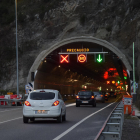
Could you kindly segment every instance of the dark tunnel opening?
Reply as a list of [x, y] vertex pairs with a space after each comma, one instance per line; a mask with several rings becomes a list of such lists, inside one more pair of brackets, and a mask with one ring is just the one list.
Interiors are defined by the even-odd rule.
[[[119, 57], [114, 53], [110, 50], [106, 48], [105, 47], [94, 43], [84, 42], [77, 42], [73, 43], [67, 44], [58, 48], [45, 57], [46, 58], [42, 61], [37, 70], [37, 73], [35, 77], [34, 85], [34, 89], [56, 89], [60, 91], [63, 96], [73, 96], [78, 93], [78, 91], [83, 89], [95, 91], [99, 91], [100, 90], [108, 92], [111, 91], [128, 91], [130, 94], [129, 88], [130, 84], [130, 80], [125, 67], [123, 63]], [[64, 59], [64, 63], [60, 63], [61, 59], [60, 58], [60, 54], [58, 53], [62, 53], [65, 52], [64, 58], [66, 57], [67, 53], [72, 53], [70, 54], [69, 55], [69, 59], [66, 58], [66, 60], [70, 62], [68, 64]], [[97, 60], [95, 52], [97, 53], [97, 54], [101, 52], [108, 52], [103, 55], [102, 56], [103, 61], [99, 63]], [[84, 54], [86, 58], [86, 61], [82, 63], [79, 62], [78, 59], [79, 54]], [[94, 52], [93, 54], [84, 53], [86, 52]], [[78, 54], [75, 53], [77, 52]]]

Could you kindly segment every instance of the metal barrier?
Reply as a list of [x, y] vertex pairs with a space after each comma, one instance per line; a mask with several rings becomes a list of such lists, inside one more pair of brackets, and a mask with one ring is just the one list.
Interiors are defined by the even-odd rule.
[[101, 130], [98, 134], [96, 138], [93, 140], [121, 140], [122, 132], [123, 125], [124, 119], [124, 108], [122, 100], [114, 109], [110, 114], [103, 126]]
[[[16, 107], [18, 102], [22, 102], [23, 103], [24, 100], [22, 99], [0, 99], [0, 107], [1, 106], [2, 106], [4, 105], [1, 105], [1, 101], [2, 103], [3, 101], [5, 106], [5, 101], [6, 102], [8, 106], [12, 106], [12, 103], [15, 102]], [[21, 105], [22, 105], [23, 104], [21, 104]]]

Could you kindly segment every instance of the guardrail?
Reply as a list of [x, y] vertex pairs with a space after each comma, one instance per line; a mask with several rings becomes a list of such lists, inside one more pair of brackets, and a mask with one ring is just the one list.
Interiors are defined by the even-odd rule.
[[4, 105], [6, 105], [5, 102], [6, 102], [8, 106], [12, 106], [12, 103], [15, 102], [16, 107], [19, 101], [20, 103], [21, 101], [21, 106], [22, 104], [25, 100], [21, 99], [0, 99], [0, 107], [1, 106], [4, 106], [2, 105], [1, 104], [1, 102], [4, 102]]
[[106, 121], [105, 122], [102, 128], [95, 139], [93, 140], [121, 140], [122, 132], [123, 125], [124, 119], [124, 108], [122, 100], [121, 103], [120, 101], [118, 105], [117, 103], [117, 105], [110, 114]]

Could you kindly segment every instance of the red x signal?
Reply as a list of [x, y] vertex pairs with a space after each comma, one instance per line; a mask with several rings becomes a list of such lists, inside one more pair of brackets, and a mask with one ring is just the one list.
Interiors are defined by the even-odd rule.
[[60, 55], [60, 63], [69, 63], [69, 55], [64, 55], [66, 56]]

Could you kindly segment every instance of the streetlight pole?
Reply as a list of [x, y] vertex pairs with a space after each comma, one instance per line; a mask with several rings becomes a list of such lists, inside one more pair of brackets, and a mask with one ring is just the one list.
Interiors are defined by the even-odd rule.
[[19, 96], [19, 79], [18, 74], [19, 76], [18, 71], [18, 46], [17, 33], [17, 0], [15, 0], [15, 16], [16, 20], [15, 18], [16, 26], [16, 57], [17, 71], [17, 99]]
[[134, 41], [133, 44], [133, 91], [135, 95], [136, 90], [135, 83], [135, 62], [134, 49]]

